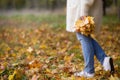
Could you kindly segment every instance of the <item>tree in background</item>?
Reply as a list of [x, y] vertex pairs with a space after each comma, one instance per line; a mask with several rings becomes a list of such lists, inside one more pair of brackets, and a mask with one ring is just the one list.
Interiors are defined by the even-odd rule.
[[51, 0], [51, 10], [54, 10], [57, 6], [57, 0]]
[[106, 15], [106, 8], [111, 6], [113, 4], [113, 0], [102, 0], [103, 2], [103, 15]]
[[119, 19], [120, 21], [120, 0], [113, 0], [113, 4], [116, 8], [116, 12]]
[[25, 0], [26, 6], [26, 8], [30, 9], [35, 8], [39, 8], [39, 0]]
[[105, 17], [106, 13], [106, 0], [102, 0], [103, 2], [103, 14]]
[[24, 7], [25, 5], [25, 0], [0, 0], [0, 9], [4, 10], [8, 9], [6, 10], [11, 9], [20, 9]]
[[46, 0], [46, 8], [49, 9], [49, 0]]
[[7, 9], [9, 5], [9, 0], [0, 0], [0, 8], [3, 9]]
[[116, 0], [117, 10], [119, 21], [120, 19], [120, 0]]
[[7, 9], [25, 9], [23, 8], [32, 9], [30, 8], [35, 9], [37, 8], [38, 10], [40, 8], [41, 10], [41, 8], [53, 10], [57, 8], [63, 8], [66, 4], [66, 0], [0, 0], [0, 9], [6, 10]]

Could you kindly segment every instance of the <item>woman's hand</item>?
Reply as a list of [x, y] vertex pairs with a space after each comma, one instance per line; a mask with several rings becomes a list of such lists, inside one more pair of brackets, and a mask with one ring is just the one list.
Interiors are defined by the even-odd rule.
[[81, 16], [80, 19], [80, 20], [84, 20], [86, 19], [84, 18], [88, 16]]
[[74, 30], [77, 32], [79, 32], [79, 29]]
[[[85, 17], [88, 17], [86, 16], [82, 16], [78, 19], [83, 20], [85, 20]], [[78, 29], [74, 30], [77, 32], [80, 32], [80, 30]]]

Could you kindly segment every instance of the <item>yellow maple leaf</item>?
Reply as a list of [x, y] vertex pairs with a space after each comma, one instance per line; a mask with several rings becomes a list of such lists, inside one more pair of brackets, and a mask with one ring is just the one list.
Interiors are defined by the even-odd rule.
[[41, 68], [42, 64], [43, 63], [38, 62], [40, 61], [34, 60], [30, 62], [29, 63], [29, 67], [32, 68]]
[[47, 73], [51, 73], [51, 70], [47, 68], [46, 71]]
[[89, 19], [88, 20], [90, 24], [95, 24], [94, 19], [93, 21], [94, 17], [91, 17], [89, 16], [85, 18]]
[[74, 56], [74, 54], [69, 55], [71, 56], [66, 56], [65, 55], [64, 60], [66, 63], [70, 63], [72, 59]]
[[79, 32], [84, 35], [86, 36], [91, 35], [94, 31], [95, 27], [94, 29], [95, 25], [94, 27], [95, 24], [93, 19], [95, 19], [93, 17], [89, 16], [85, 17], [83, 18], [85, 19], [80, 20], [82, 19], [77, 20], [75, 24], [75, 28], [77, 32]]
[[16, 75], [17, 72], [16, 69], [12, 75], [9, 75], [8, 80], [14, 80], [15, 75]]
[[34, 48], [30, 47], [26, 50], [31, 53], [33, 50], [33, 49]]
[[48, 47], [44, 44], [42, 44], [41, 43], [40, 48], [45, 49]]

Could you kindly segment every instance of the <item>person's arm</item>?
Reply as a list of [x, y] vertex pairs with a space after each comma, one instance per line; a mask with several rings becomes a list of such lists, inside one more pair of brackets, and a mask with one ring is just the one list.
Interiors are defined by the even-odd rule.
[[84, 0], [86, 1], [86, 5], [90, 7], [91, 6], [93, 5], [95, 0]]
[[87, 17], [89, 14], [88, 15], [90, 7], [94, 4], [95, 0], [85, 0], [85, 3], [83, 4], [84, 6], [84, 10], [86, 14]]
[[95, 0], [83, 0], [79, 1], [79, 3], [76, 14], [76, 19], [74, 20], [78, 20], [81, 16], [88, 16], [89, 14], [89, 10], [92, 5], [93, 5]]

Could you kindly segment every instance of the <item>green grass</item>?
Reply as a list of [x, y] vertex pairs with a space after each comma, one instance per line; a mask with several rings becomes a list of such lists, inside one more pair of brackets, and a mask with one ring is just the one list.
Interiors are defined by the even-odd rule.
[[65, 15], [54, 15], [50, 14], [52, 15], [37, 15], [39, 16], [31, 15], [16, 15], [10, 16], [0, 15], [0, 20], [12, 20], [21, 21], [22, 20], [28, 22], [28, 21], [33, 22], [41, 23], [42, 22], [53, 23], [57, 22], [55, 23], [65, 23]]
[[[32, 24], [33, 23], [37, 24], [38, 25], [42, 24], [40, 23], [44, 24], [42, 23], [46, 24], [46, 23], [51, 26], [56, 28], [61, 27], [65, 28], [66, 22], [66, 16], [64, 15], [51, 14], [43, 15], [45, 14], [41, 15], [36, 15], [38, 16], [32, 15], [16, 15], [18, 14], [10, 16], [0, 15], [0, 21], [3, 21], [7, 23], [7, 22], [11, 22], [12, 21], [14, 25], [14, 23], [19, 24], [24, 24], [21, 26], [29, 24], [28, 26]], [[111, 26], [120, 24], [120, 22], [118, 18], [116, 17], [118, 16], [112, 15], [107, 15], [103, 17], [103, 25], [106, 25]], [[7, 25], [6, 23], [5, 26], [11, 26], [9, 24]], [[1, 28], [1, 24], [0, 26]]]
[[120, 21], [116, 15], [107, 15], [103, 17], [103, 25], [110, 25], [108, 26], [120, 24]]

